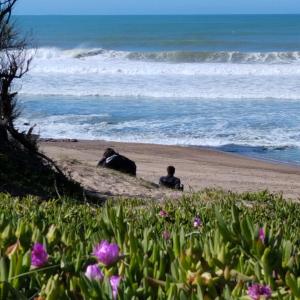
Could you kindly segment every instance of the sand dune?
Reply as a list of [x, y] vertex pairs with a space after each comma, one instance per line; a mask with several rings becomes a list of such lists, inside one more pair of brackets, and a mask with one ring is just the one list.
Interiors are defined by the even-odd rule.
[[[156, 185], [160, 176], [165, 174], [165, 170], [168, 165], [174, 165], [176, 169], [176, 176], [180, 177], [185, 187], [186, 192], [199, 190], [205, 188], [220, 188], [237, 192], [256, 191], [267, 189], [271, 192], [282, 193], [287, 198], [300, 199], [300, 168], [282, 164], [275, 164], [211, 150], [205, 149], [171, 146], [94, 141], [81, 141], [75, 142], [53, 141], [41, 142], [41, 147], [46, 154], [53, 158], [76, 180], [82, 183], [87, 189], [103, 195], [116, 196], [151, 197], [159, 200], [167, 196], [177, 197], [181, 193], [158, 188]], [[137, 179], [112, 171], [95, 167], [106, 147], [111, 147], [135, 161], [137, 165]]]

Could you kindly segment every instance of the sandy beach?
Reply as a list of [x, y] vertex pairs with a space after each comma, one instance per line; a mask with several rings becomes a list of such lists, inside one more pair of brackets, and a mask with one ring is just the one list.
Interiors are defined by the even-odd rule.
[[[205, 188], [219, 188], [229, 191], [239, 192], [268, 190], [275, 193], [283, 193], [284, 197], [296, 200], [300, 197], [300, 167], [281, 164], [271, 163], [207, 149], [186, 147], [145, 144], [96, 141], [79, 141], [75, 142], [67, 141], [52, 140], [40, 142], [41, 149], [58, 163], [71, 177], [80, 182], [89, 190], [104, 196], [115, 196], [148, 197], [160, 199], [170, 195], [177, 195], [172, 191], [161, 189], [156, 186], [160, 176], [164, 175], [167, 165], [174, 165], [176, 169], [176, 176], [180, 177], [185, 187], [185, 192], [198, 191]], [[117, 151], [135, 161], [137, 165], [137, 179], [113, 171], [95, 167], [106, 147], [112, 147]]]

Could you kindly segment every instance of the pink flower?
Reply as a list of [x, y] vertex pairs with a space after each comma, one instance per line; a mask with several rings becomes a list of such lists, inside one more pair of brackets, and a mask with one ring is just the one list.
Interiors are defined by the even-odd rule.
[[194, 228], [198, 228], [202, 226], [203, 225], [201, 219], [199, 217], [195, 217], [193, 223]]
[[162, 234], [163, 239], [168, 240], [170, 239], [171, 235], [169, 231], [165, 230]]
[[43, 267], [48, 261], [48, 255], [43, 245], [39, 243], [35, 243], [33, 246], [31, 253], [31, 265], [34, 267]]
[[168, 213], [164, 210], [162, 210], [159, 212], [159, 216], [163, 217], [165, 217], [163, 218], [168, 217]]
[[119, 257], [119, 254], [120, 250], [117, 244], [111, 243], [111, 245], [108, 241], [104, 240], [105, 241], [102, 241], [94, 247], [92, 255], [94, 255], [99, 261], [107, 266], [111, 265], [118, 261]]
[[118, 294], [118, 288], [120, 284], [121, 280], [121, 277], [119, 276], [113, 275], [115, 276], [111, 276], [110, 280], [110, 284], [112, 289], [113, 294], [113, 298], [116, 299]]
[[265, 239], [266, 237], [264, 228], [260, 228], [259, 231], [259, 238], [262, 242], [263, 244], [265, 241]]
[[250, 286], [247, 291], [248, 296], [253, 300], [267, 299], [271, 298], [272, 292], [271, 288], [269, 286], [265, 286], [260, 284], [254, 284]]
[[93, 264], [95, 265], [89, 265], [86, 270], [85, 275], [85, 276], [91, 280], [97, 280], [102, 281], [104, 277], [103, 273], [97, 264]]

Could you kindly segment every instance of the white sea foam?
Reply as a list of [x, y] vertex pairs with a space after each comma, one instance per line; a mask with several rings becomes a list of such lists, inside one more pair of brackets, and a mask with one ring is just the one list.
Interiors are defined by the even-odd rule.
[[[209, 62], [206, 53], [206, 59], [191, 61], [181, 58], [171, 59], [171, 54], [163, 53], [149, 54], [120, 51], [111, 51], [100, 49], [80, 49], [64, 50], [53, 48], [37, 50], [31, 70], [22, 83], [21, 95], [27, 94], [29, 100], [35, 99], [39, 104], [29, 101], [25, 114], [18, 124], [21, 129], [26, 129], [25, 123], [38, 124], [37, 131], [43, 137], [116, 140], [132, 142], [136, 141], [148, 143], [217, 146], [232, 144], [256, 147], [300, 147], [300, 121], [297, 113], [300, 96], [300, 68], [299, 53], [239, 54], [226, 54], [230, 59], [220, 61], [219, 57]], [[137, 116], [139, 110], [149, 111], [150, 115]], [[56, 102], [49, 111], [47, 100]], [[57, 99], [66, 100], [66, 105], [61, 106]], [[170, 118], [170, 109], [165, 108], [171, 106], [174, 118]], [[130, 103], [122, 112], [126, 99]], [[253, 103], [248, 99], [257, 99], [259, 104]], [[96, 97], [77, 98], [77, 96], [100, 96]], [[56, 94], [56, 97], [42, 97]], [[270, 101], [265, 99], [276, 99], [280, 101]], [[235, 104], [229, 101], [236, 98]], [[114, 102], [118, 108], [114, 111]], [[292, 105], [288, 100], [294, 100]], [[239, 55], [243, 57], [237, 61]], [[116, 97], [113, 102], [111, 97]], [[175, 98], [178, 102], [174, 105]]]
[[98, 59], [126, 59], [134, 61], [170, 62], [175, 63], [187, 63], [185, 62], [194, 63], [203, 63], [207, 62], [212, 63], [237, 63], [276, 64], [280, 63], [284, 64], [291, 63], [300, 63], [300, 51], [272, 52], [249, 52], [227, 51], [214, 52], [180, 51], [142, 52], [134, 52], [124, 51], [108, 50], [100, 48], [93, 48], [89, 49], [80, 47], [68, 50], [64, 50], [53, 47], [51, 48], [40, 48], [38, 51], [30, 50], [35, 53], [37, 58], [49, 59], [65, 57], [81, 59], [95, 57]]
[[[198, 53], [194, 54], [178, 52], [167, 52], [149, 53], [118, 51], [99, 49], [79, 49], [63, 50], [55, 48], [43, 48], [36, 51], [30, 74], [23, 80], [21, 93], [31, 95], [98, 96], [126, 97], [183, 98], [206, 98], [213, 99], [218, 98], [239, 99], [248, 98], [300, 99], [300, 57], [299, 52], [247, 53], [228, 52], [212, 53]], [[186, 62], [189, 55], [196, 56], [199, 60]], [[177, 55], [177, 59], [171, 58]]]
[[263, 126], [259, 127], [235, 126], [228, 128], [228, 121], [216, 120], [216, 123], [206, 124], [205, 121], [193, 122], [193, 116], [190, 116], [165, 120], [164, 119], [152, 120], [135, 120], [112, 122], [105, 120], [107, 114], [80, 115], [68, 114], [63, 115], [30, 117], [30, 120], [25, 117], [18, 119], [19, 128], [25, 131], [27, 127], [22, 124], [29, 122], [38, 124], [36, 133], [46, 138], [68, 138], [87, 139], [91, 140], [100, 139], [111, 141], [137, 142], [172, 145], [188, 145], [217, 147], [232, 144], [256, 147], [282, 148], [293, 147], [300, 147], [299, 132], [300, 128], [298, 127], [288, 130], [274, 126], [271, 130]]

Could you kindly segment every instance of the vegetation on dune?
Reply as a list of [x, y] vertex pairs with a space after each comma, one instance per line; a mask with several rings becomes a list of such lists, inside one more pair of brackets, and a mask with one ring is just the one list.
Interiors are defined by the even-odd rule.
[[121, 200], [107, 203], [102, 207], [81, 204], [65, 199], [42, 202], [30, 197], [22, 199], [13, 198], [4, 194], [0, 196], [0, 299], [7, 299], [160, 299], [300, 299], [300, 223], [299, 219], [300, 205], [266, 193], [248, 194], [241, 195], [212, 191], [206, 191], [177, 200], [170, 200], [163, 203], [152, 202], [148, 203], [143, 200]]
[[8, 192], [19, 195], [32, 194], [47, 198], [52, 197], [58, 194], [66, 194], [72, 196], [77, 193], [83, 193], [79, 185], [66, 177], [51, 159], [46, 156], [38, 150], [37, 140], [37, 136], [33, 135], [34, 125], [26, 132], [20, 132], [15, 125], [15, 120], [20, 116], [20, 111], [18, 107], [18, 103], [16, 87], [16, 82], [26, 74], [29, 70], [32, 57], [27, 50], [27, 40], [21, 36], [15, 28], [14, 24], [11, 20], [12, 13], [18, 0], [0, 0], [0, 192]]
[[63, 175], [53, 170], [52, 166], [47, 163], [41, 158], [32, 154], [24, 149], [11, 145], [7, 147], [0, 147], [0, 192], [8, 192], [13, 195], [23, 196], [30, 195], [34, 195], [44, 199], [48, 199], [62, 195], [67, 195], [71, 197], [75, 197], [83, 200], [83, 190], [79, 183], [75, 182]]

